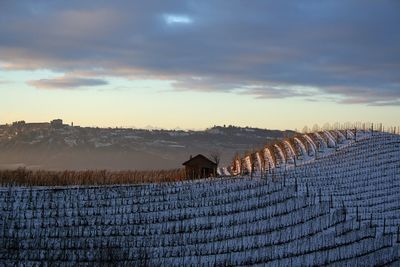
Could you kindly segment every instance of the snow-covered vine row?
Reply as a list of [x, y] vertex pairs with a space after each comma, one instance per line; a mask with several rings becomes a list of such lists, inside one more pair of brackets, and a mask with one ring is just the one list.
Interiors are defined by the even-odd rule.
[[292, 168], [309, 162], [332, 153], [359, 140], [370, 137], [374, 134], [376, 135], [383, 134], [380, 132], [373, 132], [369, 130], [359, 130], [355, 129], [337, 130], [326, 130], [318, 132], [303, 134], [298, 134], [292, 137], [265, 146], [260, 150], [248, 153], [241, 158], [239, 157], [234, 159], [229, 169], [232, 175], [243, 175], [252, 174], [259, 175], [277, 168]]

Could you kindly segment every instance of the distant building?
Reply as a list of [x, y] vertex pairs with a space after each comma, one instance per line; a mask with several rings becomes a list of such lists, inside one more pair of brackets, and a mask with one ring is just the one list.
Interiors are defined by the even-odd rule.
[[181, 164], [185, 166], [185, 169], [187, 178], [193, 179], [200, 178], [205, 178], [215, 176], [217, 175], [217, 164], [209, 159], [203, 155], [199, 154], [198, 156], [192, 157], [187, 161]]
[[50, 123], [53, 128], [58, 128], [63, 127], [63, 120], [59, 119], [55, 119], [50, 122]]
[[27, 123], [26, 122], [22, 120], [23, 121], [16, 121], [12, 123], [12, 126], [23, 126]]

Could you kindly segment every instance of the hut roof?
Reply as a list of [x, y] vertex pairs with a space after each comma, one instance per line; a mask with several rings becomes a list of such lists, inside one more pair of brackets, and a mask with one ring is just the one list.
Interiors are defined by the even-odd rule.
[[196, 155], [197, 156], [191, 158], [182, 164], [183, 165], [191, 165], [189, 164], [197, 161], [202, 161], [207, 163], [213, 165], [217, 166], [217, 164], [209, 159], [203, 155], [201, 154], [200, 154]]

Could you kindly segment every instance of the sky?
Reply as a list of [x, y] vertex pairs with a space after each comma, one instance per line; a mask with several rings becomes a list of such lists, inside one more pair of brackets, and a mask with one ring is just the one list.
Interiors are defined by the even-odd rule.
[[85, 126], [114, 127], [149, 127], [193, 129], [202, 129], [215, 125], [231, 125], [278, 129], [301, 129], [306, 125], [340, 122], [380, 122], [390, 126], [400, 126], [400, 0], [342, 0], [271, 1], [265, 0], [243, 1], [110, 1], [2, 0], [0, 4], [0, 124], [21, 120], [34, 122], [62, 118], [65, 122]]

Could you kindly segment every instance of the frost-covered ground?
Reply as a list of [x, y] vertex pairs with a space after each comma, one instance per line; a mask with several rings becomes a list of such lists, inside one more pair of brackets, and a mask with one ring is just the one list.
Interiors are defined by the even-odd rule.
[[[136, 186], [74, 187], [66, 188], [29, 188], [9, 187], [0, 189], [0, 262], [6, 265], [21, 263], [29, 266], [43, 263], [58, 265], [98, 265], [102, 264], [166, 266], [215, 265], [269, 265], [274, 266], [325, 265], [399, 265], [400, 185], [400, 136], [383, 133], [363, 133], [355, 142], [345, 138], [337, 146], [325, 136], [312, 155], [312, 145], [305, 146], [305, 152], [296, 163], [289, 160], [289, 152], [281, 151], [283, 159], [277, 159], [275, 168], [254, 171], [253, 178], [245, 176], [221, 178], [169, 184], [159, 184]], [[302, 148], [293, 148], [293, 153], [299, 153]]]

